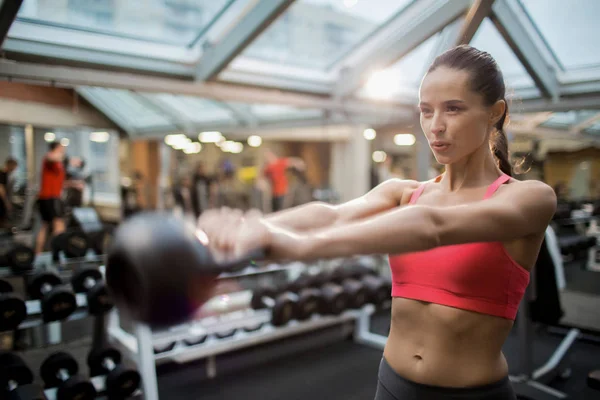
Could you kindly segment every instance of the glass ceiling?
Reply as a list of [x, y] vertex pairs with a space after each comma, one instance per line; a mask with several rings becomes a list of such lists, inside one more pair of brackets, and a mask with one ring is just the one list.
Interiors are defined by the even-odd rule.
[[598, 49], [598, 38], [600, 34], [600, 26], [598, 22], [600, 14], [600, 1], [594, 0], [520, 0], [520, 2], [544, 38], [562, 66], [567, 70], [572, 69], [600, 65], [600, 53]]
[[440, 34], [436, 34], [418, 46], [391, 66], [374, 75], [368, 80], [359, 93], [359, 95], [371, 98], [392, 98], [399, 95], [404, 91], [419, 87], [421, 80], [422, 79], [435, 46]]
[[268, 123], [293, 120], [316, 119], [323, 117], [322, 109], [299, 109], [288, 106], [269, 104], [253, 105], [244, 103], [228, 102], [222, 102], [189, 96], [175, 95], [164, 93], [142, 93], [118, 89], [110, 89], [95, 87], [80, 87], [77, 91], [86, 98], [94, 100], [95, 105], [125, 131], [137, 134], [156, 131], [162, 129], [166, 132], [191, 128], [199, 132], [208, 128], [212, 129], [221, 127], [225, 130], [246, 125], [252, 122], [270, 122]]
[[360, 0], [298, 0], [243, 52], [241, 56], [280, 64], [313, 69], [327, 69], [337, 60], [404, 9], [413, 0]]
[[124, 37], [153, 42], [189, 46], [194, 44], [208, 28], [235, 0], [86, 0], [70, 0], [66, 1], [48, 0], [25, 0], [18, 14], [18, 19], [76, 30], [100, 33], [113, 36]]
[[[429, 22], [443, 19], [432, 13], [448, 10], [452, 0], [445, 3], [422, 0], [296, 0], [273, 21], [265, 4], [272, 0], [24, 0], [3, 44], [2, 52], [12, 61], [48, 65], [77, 65], [82, 69], [79, 91], [127, 132], [147, 132], [224, 124], [231, 127], [303, 119], [320, 119], [325, 114], [323, 109], [301, 109], [282, 104], [250, 104], [217, 100], [200, 98], [169, 93], [169, 79], [192, 83], [207, 54], [205, 44], [210, 42], [210, 54], [221, 61], [206, 75], [234, 86], [240, 83], [255, 88], [268, 87], [298, 95], [316, 94], [325, 99], [335, 99], [336, 88], [343, 84], [343, 68], [365, 68], [353, 75], [360, 76], [379, 56], [378, 49], [388, 49], [404, 38], [425, 37], [422, 24], [399, 24], [398, 16], [433, 14]], [[517, 30], [510, 33], [525, 50], [531, 45], [540, 46], [540, 60], [529, 60], [530, 68], [539, 68], [537, 84], [563, 102], [580, 96], [600, 96], [600, 70], [586, 67], [600, 67], [600, 53], [597, 49], [600, 0], [512, 0], [501, 4], [517, 15]], [[415, 96], [428, 62], [434, 57], [440, 35], [432, 29], [424, 40], [402, 58], [372, 76], [352, 94], [370, 107], [379, 99], [390, 99], [405, 103]], [[490, 53], [502, 69], [508, 90], [524, 101], [541, 98], [542, 94], [512, 49], [514, 45], [506, 42], [495, 25], [486, 17], [470, 44]], [[99, 68], [108, 73], [122, 73], [123, 69], [146, 78], [160, 74], [165, 86], [135, 86], [139, 92], [110, 88], [119, 77], [99, 77], [89, 80], [86, 68]], [[590, 119], [596, 111], [573, 111], [553, 114], [542, 126], [561, 129], [584, 125], [584, 132], [599, 133], [600, 123]], [[234, 37], [241, 32], [255, 38], [248, 44], [244, 37]], [[234, 29], [239, 22], [244, 29]], [[49, 71], [49, 81], [56, 83]], [[529, 37], [513, 36], [517, 32]], [[565, 71], [552, 71], [557, 66]], [[166, 93], [150, 93], [153, 89]], [[508, 32], [512, 26], [502, 26]]]
[[535, 86], [534, 82], [516, 56], [490, 20], [487, 17], [482, 23], [475, 35], [471, 43], [475, 47], [491, 54], [498, 64], [503, 74], [507, 89], [530, 88]]

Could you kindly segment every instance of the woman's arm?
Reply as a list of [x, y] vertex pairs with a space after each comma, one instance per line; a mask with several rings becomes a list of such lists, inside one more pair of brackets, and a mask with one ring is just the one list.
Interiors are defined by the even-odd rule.
[[337, 224], [342, 224], [361, 219], [397, 207], [400, 203], [405, 188], [414, 188], [418, 186], [418, 182], [405, 180], [391, 179], [379, 185], [361, 197], [339, 205], [332, 205], [322, 202], [313, 202], [268, 215], [265, 218], [268, 222], [293, 231], [302, 232], [330, 226]]
[[[529, 181], [509, 185], [501, 192], [490, 199], [466, 205], [443, 207], [417, 206], [400, 208], [362, 220], [325, 228], [313, 232], [288, 235], [273, 235], [275, 253], [291, 256], [300, 259], [309, 259], [343, 257], [360, 254], [394, 254], [428, 250], [440, 246], [477, 242], [508, 241], [543, 232], [553, 216], [556, 206], [556, 196], [550, 187], [538, 181]], [[277, 237], [282, 237], [282, 248], [278, 249]], [[295, 242], [293, 246], [288, 245]]]

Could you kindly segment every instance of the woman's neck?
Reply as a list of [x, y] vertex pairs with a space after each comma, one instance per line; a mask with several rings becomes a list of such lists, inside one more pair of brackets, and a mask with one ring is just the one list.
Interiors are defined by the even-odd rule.
[[440, 182], [448, 192], [452, 192], [457, 191], [463, 188], [475, 187], [479, 187], [488, 185], [500, 176], [502, 172], [498, 167], [495, 159], [490, 149], [486, 146], [487, 148], [481, 149], [470, 155], [457, 163], [446, 165], [445, 172]]

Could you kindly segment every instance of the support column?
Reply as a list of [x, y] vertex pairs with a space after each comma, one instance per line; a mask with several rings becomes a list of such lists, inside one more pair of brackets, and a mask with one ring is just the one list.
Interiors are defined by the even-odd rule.
[[24, 134], [25, 133], [26, 160], [27, 166], [27, 181], [29, 185], [32, 185], [35, 181], [37, 175], [36, 172], [35, 147], [34, 142], [34, 130], [32, 125], [29, 124], [25, 126]]
[[421, 182], [430, 179], [429, 173], [431, 162], [431, 150], [429, 147], [427, 139], [423, 133], [419, 123], [417, 122], [413, 131], [413, 135], [415, 135], [416, 140], [415, 147], [415, 166], [416, 174], [414, 174], [414, 179]]
[[343, 202], [356, 198], [364, 194], [369, 190], [370, 156], [370, 142], [364, 139], [362, 133], [366, 127], [360, 126], [348, 127], [350, 131], [348, 140], [343, 142], [334, 142], [331, 147], [331, 155], [330, 180], [332, 188], [340, 193], [340, 201]]

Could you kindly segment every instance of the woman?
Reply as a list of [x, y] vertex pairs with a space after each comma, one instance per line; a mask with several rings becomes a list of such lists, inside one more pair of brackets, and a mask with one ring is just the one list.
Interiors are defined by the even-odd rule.
[[438, 162], [445, 165], [445, 173], [431, 181], [423, 183], [405, 180], [388, 180], [362, 197], [338, 206], [315, 203], [263, 217], [230, 210], [215, 211], [200, 219], [199, 225], [206, 233], [215, 252], [231, 256], [241, 255], [257, 247], [267, 248], [272, 258], [310, 259], [348, 256], [356, 254], [389, 253], [393, 282], [392, 323], [380, 368], [376, 399], [516, 399], [508, 378], [508, 366], [501, 349], [512, 327], [518, 306], [529, 281], [529, 273], [535, 262], [548, 224], [555, 210], [556, 198], [552, 189], [539, 181], [519, 181], [512, 179], [504, 126], [508, 112], [502, 75], [491, 55], [468, 46], [461, 46], [445, 52], [433, 62], [420, 87], [420, 120], [422, 129]]

